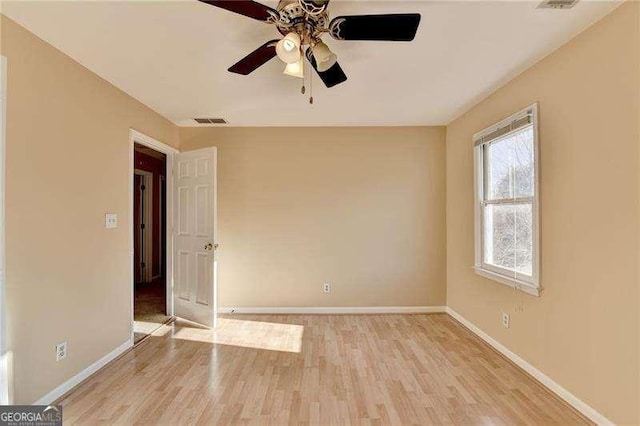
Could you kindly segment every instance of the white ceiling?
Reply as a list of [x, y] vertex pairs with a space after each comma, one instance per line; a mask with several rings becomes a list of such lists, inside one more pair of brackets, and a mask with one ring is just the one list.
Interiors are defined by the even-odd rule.
[[[278, 37], [275, 27], [192, 0], [166, 1], [48, 1], [4, 1], [2, 12], [113, 84], [179, 125], [192, 126], [191, 117], [224, 117], [233, 125], [439, 125], [446, 124], [511, 78], [551, 52], [619, 5], [619, 1], [581, 1], [571, 10], [536, 9], [538, 1], [402, 1], [332, 0], [329, 9], [330, 15], [419, 12], [422, 18], [416, 39], [409, 43], [335, 41], [326, 35], [325, 40], [336, 53], [349, 81], [330, 89], [325, 88], [316, 76], [313, 81], [313, 106], [300, 92], [300, 79], [282, 75], [283, 64], [276, 58], [247, 77], [228, 73], [227, 68], [266, 41]], [[275, 7], [278, 0], [264, 0], [265, 4]]]

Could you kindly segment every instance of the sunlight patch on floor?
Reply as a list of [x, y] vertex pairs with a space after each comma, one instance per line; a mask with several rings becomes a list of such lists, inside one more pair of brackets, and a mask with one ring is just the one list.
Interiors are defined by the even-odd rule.
[[161, 323], [151, 322], [140, 321], [136, 320], [135, 322], [134, 320], [134, 332], [136, 333], [151, 334], [160, 327], [163, 325]]
[[223, 318], [219, 318], [217, 329], [205, 329], [185, 327], [176, 327], [173, 338], [178, 339], [244, 347], [250, 348], [298, 353], [301, 351], [304, 326], [300, 325], [263, 322]]

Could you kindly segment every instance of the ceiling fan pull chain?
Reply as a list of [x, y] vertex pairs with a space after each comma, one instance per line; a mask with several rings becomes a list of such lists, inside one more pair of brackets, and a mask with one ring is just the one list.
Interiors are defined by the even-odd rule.
[[307, 66], [305, 62], [306, 61], [302, 61], [303, 71], [302, 85], [301, 89], [301, 93], [304, 95], [306, 91], [305, 84], [305, 79], [308, 71], [307, 70]]
[[310, 95], [309, 102], [312, 106], [313, 104], [313, 86], [312, 82], [313, 80], [313, 76], [310, 72], [309, 75], [309, 83]]

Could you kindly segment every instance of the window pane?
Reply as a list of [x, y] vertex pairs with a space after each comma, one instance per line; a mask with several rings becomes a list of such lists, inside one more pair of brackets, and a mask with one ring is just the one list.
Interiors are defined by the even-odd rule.
[[530, 276], [532, 275], [533, 246], [532, 241], [532, 204], [521, 204], [516, 206], [515, 215], [515, 228], [516, 250], [516, 269], [518, 273]]
[[486, 147], [487, 177], [487, 199], [494, 199], [513, 198], [513, 189], [511, 171], [513, 147], [509, 144], [507, 139], [490, 144]]
[[525, 197], [534, 196], [534, 184], [533, 127], [529, 126], [486, 146], [486, 171], [487, 199], [499, 199]]
[[533, 127], [531, 126], [512, 135], [514, 159], [514, 195], [516, 198], [523, 197], [534, 197], [534, 149], [533, 151], [534, 142]]
[[515, 266], [515, 218], [513, 205], [489, 205], [485, 207], [484, 220], [484, 228], [485, 232], [484, 239], [484, 259], [485, 263], [502, 267], [507, 269], [514, 270]]
[[496, 266], [526, 275], [531, 276], [533, 252], [532, 239], [532, 204], [511, 204], [487, 205], [484, 209], [484, 263]]

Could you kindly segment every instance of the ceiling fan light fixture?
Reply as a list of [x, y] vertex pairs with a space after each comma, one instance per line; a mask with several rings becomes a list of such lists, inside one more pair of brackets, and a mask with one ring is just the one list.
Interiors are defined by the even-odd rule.
[[290, 52], [296, 49], [297, 46], [296, 45], [293, 41], [288, 39], [284, 39], [283, 42], [283, 47], [285, 51]]
[[276, 48], [276, 52], [278, 57], [284, 62], [288, 64], [296, 63], [300, 60], [301, 56], [300, 49], [301, 43], [301, 39], [299, 35], [294, 32], [290, 32], [282, 39], [277, 43]]
[[301, 57], [298, 61], [293, 63], [287, 64], [283, 72], [284, 74], [295, 77], [300, 78], [304, 78], [303, 61]]
[[337, 55], [331, 51], [327, 45], [324, 42], [320, 41], [312, 46], [312, 52], [317, 64], [317, 70], [320, 72], [324, 72], [331, 68], [337, 61]]

